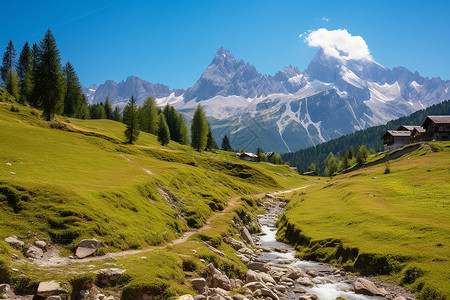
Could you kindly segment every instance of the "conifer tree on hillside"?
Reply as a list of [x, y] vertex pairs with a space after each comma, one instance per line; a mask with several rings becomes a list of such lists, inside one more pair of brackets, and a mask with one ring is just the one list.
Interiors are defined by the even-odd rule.
[[311, 163], [308, 168], [309, 169], [307, 170], [311, 172], [316, 171], [316, 167], [314, 163]]
[[266, 157], [265, 157], [263, 149], [260, 147], [258, 147], [256, 153], [257, 157], [257, 161], [259, 162], [264, 161], [266, 161]]
[[99, 103], [101, 104], [93, 104], [89, 105], [89, 114], [91, 119], [106, 119], [106, 113], [104, 108], [103, 103]]
[[231, 146], [229, 139], [227, 135], [225, 135], [222, 141], [221, 150], [228, 151], [234, 151], [232, 147]]
[[283, 161], [280, 155], [281, 154], [277, 154], [275, 153], [270, 157], [269, 161], [274, 164], [283, 164]]
[[356, 158], [357, 163], [360, 165], [364, 164], [367, 160], [369, 153], [365, 145], [363, 145], [359, 147], [355, 156]]
[[167, 124], [169, 128], [171, 139], [177, 142], [180, 142], [179, 128], [177, 128], [178, 122], [178, 114], [175, 109], [171, 105], [167, 104], [164, 108], [163, 111]]
[[74, 117], [80, 117], [81, 108], [85, 99], [83, 96], [81, 85], [78, 77], [73, 66], [72, 66], [70, 62], [67, 62], [62, 71], [65, 82], [64, 107], [63, 113], [67, 116]]
[[33, 90], [32, 77], [33, 68], [32, 63], [32, 53], [30, 48], [28, 42], [26, 42], [20, 54], [17, 66], [17, 72], [19, 79], [19, 84], [21, 97], [20, 101], [23, 103], [29, 102]]
[[207, 142], [208, 128], [208, 123], [204, 111], [199, 103], [193, 117], [191, 124], [191, 145], [196, 151], [201, 152], [205, 147]]
[[159, 118], [158, 113], [158, 109], [156, 105], [156, 103], [153, 97], [148, 97], [144, 102], [142, 106], [139, 109], [139, 121], [141, 130], [153, 134], [157, 134], [158, 132], [158, 122]]
[[170, 139], [170, 131], [167, 123], [164, 114], [160, 114], [159, 118], [158, 127], [158, 140], [161, 144], [163, 146], [167, 145], [169, 143]]
[[29, 78], [31, 79], [31, 92], [28, 96], [28, 99], [27, 99], [30, 104], [31, 105], [35, 107], [40, 107], [39, 98], [35, 95], [34, 88], [35, 84], [34, 83], [34, 78], [36, 71], [36, 67], [38, 63], [39, 57], [39, 51], [38, 47], [36, 43], [34, 43], [31, 50], [31, 74], [29, 74]]
[[208, 124], [207, 142], [206, 145], [205, 150], [209, 150], [208, 151], [215, 149], [218, 149], [218, 146], [213, 136], [211, 131], [211, 127], [209, 123]]
[[125, 122], [127, 126], [125, 133], [124, 131], [127, 141], [127, 142], [131, 144], [137, 140], [139, 133], [138, 115], [137, 110], [137, 105], [135, 100], [133, 96], [132, 96], [128, 102], [124, 110], [124, 116]]
[[18, 77], [16, 73], [13, 68], [11, 68], [8, 73], [7, 76], [5, 83], [7, 92], [17, 100], [19, 99], [19, 92]]
[[34, 82], [33, 97], [35, 97], [43, 110], [44, 117], [48, 122], [52, 119], [55, 113], [62, 113], [64, 106], [63, 98], [64, 92], [64, 81], [61, 72], [61, 63], [59, 51], [57, 47], [55, 38], [52, 32], [48, 29], [38, 47], [37, 59], [34, 67], [33, 78]]
[[178, 122], [177, 127], [179, 131], [179, 143], [185, 145], [189, 145], [190, 140], [189, 137], [190, 137], [189, 130], [184, 118], [180, 113], [178, 117]]
[[8, 74], [8, 73], [11, 68], [15, 70], [16, 65], [16, 53], [13, 42], [10, 40], [7, 46], [3, 56], [2, 62], [2, 66], [0, 67], [1, 77], [2, 80], [5, 84]]
[[332, 152], [330, 152], [325, 161], [325, 174], [330, 177], [338, 171], [338, 162]]
[[105, 103], [104, 106], [106, 117], [108, 119], [112, 120], [113, 118], [113, 111], [110, 99], [108, 98], [110, 97], [106, 97]]
[[81, 106], [79, 110], [78, 115], [77, 117], [83, 119], [89, 119], [90, 117], [88, 105], [88, 101], [85, 95], [83, 93], [82, 96], [82, 101]]
[[113, 113], [113, 120], [120, 122], [123, 122], [123, 118], [119, 108], [120, 107], [116, 106]]

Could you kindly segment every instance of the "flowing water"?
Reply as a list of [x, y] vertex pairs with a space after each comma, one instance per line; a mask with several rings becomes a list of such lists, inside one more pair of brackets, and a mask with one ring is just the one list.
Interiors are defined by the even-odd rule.
[[361, 300], [368, 299], [372, 300], [381, 299], [387, 299], [383, 297], [369, 296], [355, 294], [353, 287], [353, 278], [344, 274], [335, 274], [337, 269], [333, 266], [329, 264], [301, 260], [295, 257], [295, 249], [289, 245], [276, 240], [276, 233], [277, 231], [276, 222], [279, 216], [282, 212], [281, 204], [276, 202], [270, 202], [266, 209], [267, 213], [258, 217], [262, 232], [259, 238], [260, 247], [271, 251], [263, 252], [261, 259], [266, 262], [275, 265], [286, 265], [286, 264], [300, 268], [305, 273], [317, 274], [316, 277], [310, 277], [311, 281], [315, 284], [311, 287], [307, 287], [297, 284], [289, 289], [288, 296], [289, 299], [298, 299], [303, 293], [295, 293], [294, 290], [301, 288], [308, 293], [316, 294], [320, 300], [334, 300], [340, 296], [350, 300]]

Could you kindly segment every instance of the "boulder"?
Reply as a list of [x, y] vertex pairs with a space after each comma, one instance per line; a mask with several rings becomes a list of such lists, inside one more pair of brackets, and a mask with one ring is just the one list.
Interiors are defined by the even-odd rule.
[[262, 272], [266, 272], [270, 271], [270, 268], [268, 266], [261, 262], [250, 262], [248, 266], [249, 269], [258, 271]]
[[312, 277], [317, 277], [318, 275], [317, 271], [316, 271], [312, 269], [307, 269], [306, 272], [306, 274], [310, 275]]
[[263, 288], [259, 291], [261, 291], [261, 295], [267, 297], [269, 297], [276, 300], [279, 300], [279, 297], [273, 292], [269, 289], [267, 288]]
[[115, 285], [121, 277], [126, 270], [121, 269], [117, 268], [108, 268], [104, 269], [101, 269], [97, 271], [96, 282], [97, 285], [103, 287], [109, 285]]
[[298, 300], [317, 300], [320, 299], [316, 296], [318, 295], [312, 294], [306, 294], [308, 295], [303, 295], [298, 298]]
[[188, 294], [180, 296], [176, 299], [179, 300], [194, 300], [194, 297], [192, 295]]
[[225, 254], [221, 251], [205, 242], [204, 243], [210, 250], [216, 254], [217, 254], [221, 256], [225, 257]]
[[62, 300], [62, 298], [58, 295], [52, 295], [54, 296], [50, 296], [45, 299], [47, 300]]
[[241, 238], [246, 242], [252, 247], [254, 248], [255, 246], [253, 239], [251, 235], [246, 227], [242, 227], [241, 234]]
[[238, 252], [244, 254], [249, 255], [253, 255], [255, 254], [254, 251], [247, 247], [245, 247], [240, 249], [239, 248]]
[[42, 258], [43, 254], [43, 253], [42, 249], [32, 245], [30, 245], [28, 249], [26, 251], [24, 255], [29, 258], [35, 259], [39, 259]]
[[260, 280], [267, 284], [268, 283], [272, 283], [274, 285], [276, 284], [275, 280], [272, 277], [272, 276], [266, 273], [260, 273], [259, 276]]
[[377, 288], [375, 284], [371, 281], [362, 278], [358, 278], [354, 284], [355, 293], [357, 294], [361, 294], [371, 296], [381, 296], [383, 297], [387, 295], [387, 291], [382, 288]]
[[249, 269], [246, 274], [246, 279], [245, 277], [246, 283], [254, 282], [256, 282], [260, 281], [260, 278], [258, 273], [250, 269]]
[[244, 285], [243, 288], [251, 290], [253, 292], [259, 289], [266, 288], [268, 287], [264, 284], [260, 282], [252, 282]]
[[208, 287], [213, 288], [220, 288], [229, 291], [231, 290], [231, 283], [229, 278], [224, 274], [223, 274], [210, 263], [206, 268], [206, 272], [208, 273], [207, 282]]
[[250, 261], [250, 258], [246, 255], [236, 255], [243, 263], [247, 265]]
[[238, 289], [242, 288], [242, 287], [244, 284], [242, 280], [238, 279], [230, 279], [232, 289]]
[[241, 294], [234, 294], [233, 296], [233, 300], [247, 300], [249, 299], [245, 296]]
[[80, 242], [80, 243], [77, 248], [75, 254], [77, 258], [83, 258], [91, 255], [95, 253], [101, 245], [101, 241], [94, 239], [85, 239]]
[[246, 247], [246, 245], [242, 242], [234, 239], [230, 237], [225, 237], [223, 240], [224, 242], [228, 244], [233, 248], [236, 250], [239, 250]]
[[207, 298], [207, 296], [200, 294], [195, 296], [194, 295], [194, 300], [206, 300]]
[[398, 296], [393, 299], [394, 300], [408, 300], [404, 297], [402, 296]]
[[59, 282], [58, 282], [54, 280], [52, 281], [44, 282], [40, 282], [37, 291], [37, 295], [43, 297], [49, 297], [54, 295], [58, 295], [62, 293], [67, 293], [67, 289], [61, 286]]
[[301, 285], [306, 286], [312, 286], [314, 285], [310, 279], [306, 277], [301, 277], [297, 279], [296, 282]]
[[35, 240], [34, 245], [42, 249], [46, 249], [45, 248], [47, 245], [45, 241], [36, 241]]
[[289, 278], [294, 280], [299, 278], [303, 276], [303, 274], [301, 270], [302, 269], [297, 268], [293, 268], [288, 271], [286, 276]]
[[194, 288], [201, 294], [203, 294], [205, 291], [206, 285], [207, 287], [206, 279], [202, 278], [194, 278], [196, 279], [192, 279], [191, 282]]
[[12, 236], [5, 238], [5, 242], [6, 242], [12, 246], [16, 248], [17, 248], [21, 249], [25, 244], [24, 242], [20, 240], [15, 236]]
[[282, 293], [285, 293], [287, 289], [287, 287], [283, 285], [277, 285], [273, 288], [276, 290]]
[[9, 291], [10, 290], [10, 286], [7, 284], [0, 284], [0, 294], [3, 294]]

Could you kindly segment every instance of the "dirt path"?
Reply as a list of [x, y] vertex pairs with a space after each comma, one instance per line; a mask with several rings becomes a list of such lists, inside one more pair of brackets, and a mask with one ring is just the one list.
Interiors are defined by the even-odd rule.
[[[211, 228], [210, 220], [208, 220], [203, 227], [194, 230], [186, 231], [182, 236], [163, 245], [150, 247], [145, 249], [135, 250], [128, 250], [117, 252], [111, 252], [101, 256], [89, 257], [81, 259], [65, 257], [60, 257], [59, 254], [62, 249], [62, 246], [54, 245], [50, 246], [48, 250], [41, 259], [36, 259], [32, 262], [41, 267], [49, 267], [62, 266], [71, 263], [82, 263], [105, 260], [117, 257], [122, 257], [131, 255], [147, 253], [156, 249], [162, 249], [168, 246], [176, 245], [185, 242], [193, 235]], [[241, 197], [234, 197], [229, 200], [227, 207], [223, 210], [214, 214], [211, 217], [227, 213], [235, 207]], [[290, 193], [295, 191], [309, 187], [310, 185], [284, 191], [280, 191], [269, 194], [265, 193], [257, 194], [254, 196], [260, 197], [267, 195], [278, 195], [286, 193]]]

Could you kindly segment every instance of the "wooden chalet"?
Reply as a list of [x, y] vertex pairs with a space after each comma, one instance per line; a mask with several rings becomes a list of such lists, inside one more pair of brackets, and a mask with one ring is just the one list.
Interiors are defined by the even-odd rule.
[[266, 161], [269, 161], [272, 156], [273, 156], [274, 152], [265, 152], [263, 153], [266, 159]]
[[311, 176], [318, 176], [318, 173], [315, 171], [309, 171], [307, 172], [303, 172], [302, 175]]
[[422, 126], [425, 130], [427, 139], [431, 141], [450, 141], [450, 115], [445, 116], [427, 116]]
[[384, 141], [384, 150], [387, 151], [392, 151], [400, 148], [410, 143], [410, 139], [411, 133], [410, 131], [404, 131], [388, 130], [383, 136], [381, 139]]
[[427, 138], [426, 131], [423, 127], [417, 126], [411, 131], [410, 142], [413, 143], [419, 142], [426, 141]]
[[249, 161], [256, 162], [258, 158], [258, 156], [256, 154], [252, 153], [236, 153], [236, 157], [237, 157], [244, 160]]

